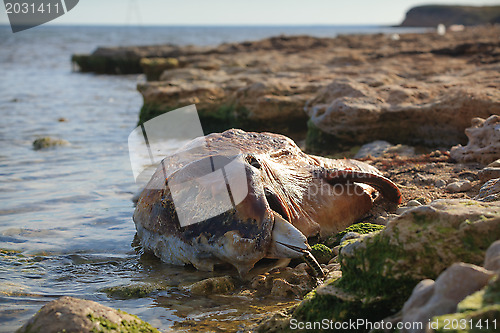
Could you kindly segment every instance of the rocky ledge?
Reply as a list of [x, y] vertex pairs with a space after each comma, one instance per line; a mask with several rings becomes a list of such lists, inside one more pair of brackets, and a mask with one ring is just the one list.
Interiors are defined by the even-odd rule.
[[[145, 101], [139, 119], [141, 123], [170, 110], [191, 104], [196, 104], [206, 133], [234, 127], [250, 130], [279, 132], [301, 140], [307, 132], [307, 149], [313, 152], [330, 151], [378, 140], [400, 143], [447, 147], [466, 142], [464, 131], [474, 117], [488, 118], [492, 114], [500, 114], [500, 85], [497, 74], [500, 70], [500, 25], [468, 28], [440, 36], [435, 33], [388, 35], [383, 34], [339, 36], [335, 38], [316, 38], [305, 36], [267, 38], [260, 41], [221, 45], [213, 48], [181, 47], [168, 46], [127, 48], [99, 49], [85, 61], [74, 59], [84, 71], [109, 72], [108, 67], [122, 73], [145, 71], [152, 81], [139, 85], [138, 89]], [[121, 68], [127, 60], [135, 63], [131, 68]]]

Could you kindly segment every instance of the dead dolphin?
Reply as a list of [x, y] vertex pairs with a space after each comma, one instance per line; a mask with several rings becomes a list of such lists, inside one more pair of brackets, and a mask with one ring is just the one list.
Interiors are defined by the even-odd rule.
[[[330, 159], [306, 154], [290, 139], [282, 135], [267, 133], [255, 133], [232, 129], [196, 139], [181, 149], [182, 153], [170, 156], [164, 159], [139, 197], [133, 217], [139, 238], [144, 249], [153, 252], [165, 262], [178, 265], [193, 264], [197, 269], [211, 271], [218, 263], [228, 263], [237, 268], [241, 276], [245, 276], [260, 259], [267, 258], [293, 258], [301, 256], [309, 249], [306, 238], [315, 235], [326, 236], [341, 231], [364, 216], [371, 208], [375, 199], [379, 193], [391, 202], [400, 203], [401, 195], [395, 184], [383, 177], [377, 169], [363, 162], [347, 159]], [[205, 178], [202, 168], [210, 162], [213, 170], [225, 170], [224, 179], [231, 178], [230, 163], [244, 175], [238, 183], [218, 182]], [[226, 209], [222, 201], [207, 201], [207, 196], [213, 198], [215, 193], [229, 193], [235, 198]], [[204, 149], [197, 149], [203, 140], [207, 143]], [[185, 222], [187, 215], [193, 222]]]

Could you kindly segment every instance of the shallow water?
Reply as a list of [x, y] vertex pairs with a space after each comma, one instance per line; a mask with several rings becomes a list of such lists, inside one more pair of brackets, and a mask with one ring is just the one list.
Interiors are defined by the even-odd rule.
[[[244, 327], [244, 323], [259, 316], [281, 301], [276, 299], [247, 299], [243, 296], [193, 297], [183, 290], [183, 286], [210, 276], [224, 275], [229, 272], [202, 273], [190, 268], [176, 267], [162, 263], [133, 245], [135, 228], [131, 218], [133, 211], [131, 198], [136, 189], [128, 156], [127, 137], [135, 127], [142, 100], [136, 89], [137, 82], [145, 79], [141, 75], [121, 76], [105, 76], [73, 72], [70, 63], [71, 53], [91, 53], [97, 46], [153, 44], [165, 43], [211, 45], [226, 42], [256, 39], [279, 34], [310, 34], [318, 36], [333, 36], [338, 33], [394, 31], [388, 28], [366, 27], [242, 27], [237, 28], [171, 27], [39, 27], [15, 34], [7, 26], [0, 26], [0, 211], [0, 250], [0, 283], [0, 332], [12, 332], [46, 303], [64, 294], [92, 300], [138, 315], [164, 331], [176, 321], [185, 321], [184, 329], [211, 329], [218, 326]], [[139, 282], [156, 284], [162, 289], [147, 297], [127, 300], [107, 296], [102, 288]], [[41, 135], [69, 140], [69, 146], [37, 151], [32, 149], [32, 142]]]

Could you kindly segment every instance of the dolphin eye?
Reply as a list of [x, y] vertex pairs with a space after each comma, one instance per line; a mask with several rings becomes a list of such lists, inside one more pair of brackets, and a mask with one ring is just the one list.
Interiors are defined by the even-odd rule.
[[246, 158], [246, 160], [249, 164], [258, 169], [262, 168], [258, 160], [252, 155], [248, 155]]

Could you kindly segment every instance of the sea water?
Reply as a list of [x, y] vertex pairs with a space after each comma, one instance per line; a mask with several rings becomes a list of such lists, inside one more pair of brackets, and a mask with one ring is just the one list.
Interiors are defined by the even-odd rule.
[[[132, 218], [134, 208], [131, 199], [137, 190], [131, 169], [127, 145], [128, 134], [136, 127], [142, 99], [136, 88], [137, 83], [144, 81], [143, 75], [111, 76], [78, 73], [73, 70], [70, 59], [74, 53], [90, 53], [98, 46], [148, 45], [169, 43], [181, 45], [216, 45], [220, 43], [252, 40], [279, 35], [307, 34], [320, 37], [333, 37], [340, 33], [399, 32], [393, 28], [371, 26], [351, 27], [328, 26], [308, 27], [153, 27], [41, 26], [14, 34], [8, 26], [0, 26], [0, 294], [0, 332], [11, 332], [18, 328], [44, 304], [63, 295], [73, 296], [96, 301], [137, 315], [163, 330], [168, 329], [174, 322], [189, 319], [196, 323], [202, 321], [243, 323], [261, 315], [246, 304], [272, 304], [276, 300], [256, 300], [226, 297], [193, 297], [182, 287], [207, 277], [221, 275], [228, 272], [203, 273], [190, 268], [167, 265], [150, 255], [144, 254], [134, 241], [135, 230]], [[102, 289], [135, 283], [156, 285], [159, 290], [148, 296], [132, 298], [106, 294]], [[48, 136], [67, 140], [70, 145], [34, 151], [32, 143], [35, 139]]]

